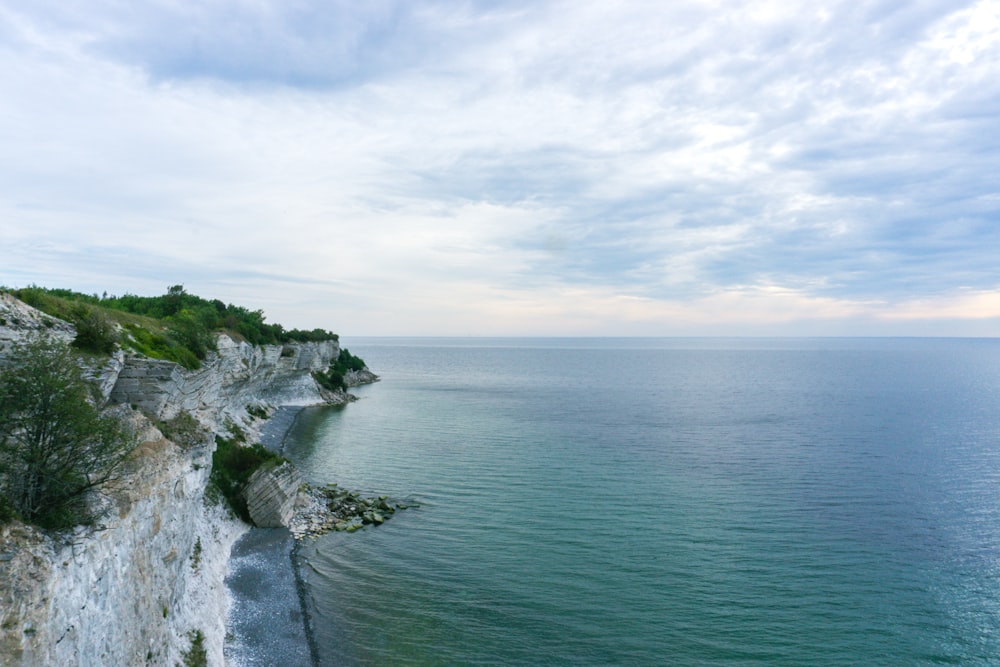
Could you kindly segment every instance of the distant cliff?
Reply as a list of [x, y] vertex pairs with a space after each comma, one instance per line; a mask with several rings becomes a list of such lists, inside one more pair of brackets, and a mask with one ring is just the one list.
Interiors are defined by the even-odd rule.
[[[340, 354], [337, 340], [253, 346], [220, 333], [215, 351], [209, 353], [198, 370], [186, 370], [177, 364], [118, 351], [103, 363], [94, 362], [89, 372], [99, 384], [105, 401], [133, 423], [141, 441], [131, 458], [128, 478], [113, 494], [102, 524], [54, 536], [15, 522], [0, 526], [0, 665], [178, 665], [195, 632], [203, 636], [210, 664], [222, 664], [227, 601], [224, 579], [231, 545], [248, 527], [232, 517], [224, 505], [205, 500], [215, 434], [256, 433], [263, 420], [258, 416], [278, 406], [345, 402], [351, 398], [344, 391], [330, 392], [318, 386], [311, 373], [324, 369]], [[71, 340], [72, 325], [43, 314], [5, 294], [0, 294], [0, 356], [8, 343], [37, 330]], [[191, 414], [205, 430], [195, 442], [169, 441], [157, 426], [184, 412]], [[366, 371], [348, 378], [355, 383], [377, 379]]]
[[252, 346], [245, 342], [236, 342], [224, 333], [217, 337], [217, 352], [211, 352], [198, 370], [187, 370], [175, 363], [136, 356], [125, 357], [119, 369], [117, 363], [110, 365], [108, 377], [105, 381], [111, 402], [132, 405], [146, 414], [166, 421], [184, 410], [194, 415], [203, 423], [218, 431], [228, 418], [239, 423], [247, 421], [247, 405], [306, 405], [327, 402], [344, 402], [348, 398], [343, 394], [333, 394], [322, 389], [311, 376], [312, 372], [324, 370], [339, 354], [339, 343], [335, 341], [292, 343], [281, 345]]

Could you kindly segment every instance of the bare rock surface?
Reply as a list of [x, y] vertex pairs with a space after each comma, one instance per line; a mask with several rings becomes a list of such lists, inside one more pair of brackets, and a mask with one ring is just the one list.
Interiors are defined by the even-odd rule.
[[266, 465], [255, 471], [248, 481], [244, 494], [247, 500], [248, 511], [255, 525], [261, 528], [287, 527], [294, 513], [296, 498], [303, 481], [302, 476], [292, 464], [285, 462], [275, 467]]
[[0, 293], [0, 357], [10, 344], [34, 333], [44, 333], [68, 342], [72, 340], [76, 334], [74, 327], [67, 322], [50, 316], [22, 302], [9, 294]]
[[217, 339], [217, 351], [210, 353], [198, 370], [188, 370], [175, 363], [127, 354], [110, 395], [111, 401], [132, 405], [159, 419], [168, 420], [184, 410], [196, 415], [201, 422], [217, 432], [223, 430], [227, 419], [236, 422], [245, 422], [247, 405], [310, 405], [347, 400], [346, 395], [340, 397], [324, 394], [313, 379], [312, 372], [326, 369], [339, 353], [339, 344], [335, 341], [292, 343], [281, 345], [253, 346], [244, 341], [237, 341], [221, 333]]
[[140, 429], [145, 439], [132, 454], [127, 481], [116, 488], [107, 514], [98, 525], [49, 534], [13, 522], [0, 529], [0, 657], [0, 665], [173, 665], [179, 663], [191, 632], [202, 631], [211, 664], [221, 664], [225, 614], [228, 603], [224, 580], [231, 545], [247, 527], [229, 517], [223, 507], [204, 503], [204, 490], [210, 468], [204, 464], [210, 449], [186, 450], [167, 440], [147, 421]]

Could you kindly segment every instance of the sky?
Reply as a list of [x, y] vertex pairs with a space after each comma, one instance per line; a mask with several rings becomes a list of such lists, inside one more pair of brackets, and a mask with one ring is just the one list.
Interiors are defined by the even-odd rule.
[[118, 0], [0, 0], [0, 285], [64, 287], [90, 293], [158, 295], [176, 283], [195, 294], [265, 311], [268, 321], [353, 335], [750, 336], [1000, 336], [1000, 0], [641, 1], [231, 0], [122, 2]]

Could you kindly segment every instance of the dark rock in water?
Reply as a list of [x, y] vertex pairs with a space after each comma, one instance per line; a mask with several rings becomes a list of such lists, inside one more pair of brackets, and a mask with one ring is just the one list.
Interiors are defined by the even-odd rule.
[[394, 502], [387, 496], [380, 496], [376, 498], [365, 498], [358, 493], [339, 488], [336, 484], [328, 484], [323, 487], [313, 488], [306, 486], [297, 504], [298, 509], [292, 521], [292, 532], [298, 540], [307, 535], [316, 536], [330, 531], [347, 532], [354, 532], [366, 525], [376, 526], [380, 525], [393, 516], [397, 509], [406, 509], [408, 505]]
[[375, 511], [367, 511], [362, 514], [362, 519], [365, 524], [372, 524], [379, 525], [383, 523], [385, 519], [381, 514]]

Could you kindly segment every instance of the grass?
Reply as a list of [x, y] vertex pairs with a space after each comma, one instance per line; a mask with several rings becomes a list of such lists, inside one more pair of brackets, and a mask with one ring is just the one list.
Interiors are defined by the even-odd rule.
[[[30, 287], [9, 291], [17, 298], [48, 315], [73, 323], [78, 329], [91, 319], [102, 320], [119, 326], [123, 334], [114, 340], [124, 348], [152, 358], [176, 362], [189, 369], [200, 368], [200, 361], [194, 353], [171, 336], [168, 322], [151, 317], [128, 312], [104, 306], [91, 300], [82, 301], [55, 294], [42, 288]], [[81, 349], [107, 353], [107, 347], [89, 345]]]

